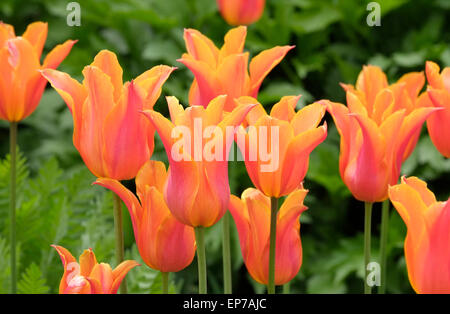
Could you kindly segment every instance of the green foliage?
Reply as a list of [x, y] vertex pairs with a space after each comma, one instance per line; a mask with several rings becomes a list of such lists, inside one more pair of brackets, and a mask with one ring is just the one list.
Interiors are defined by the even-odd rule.
[[49, 288], [46, 284], [46, 282], [42, 275], [40, 268], [36, 264], [32, 263], [24, 272], [21, 279], [18, 283], [18, 292], [21, 294], [43, 294], [48, 292]]

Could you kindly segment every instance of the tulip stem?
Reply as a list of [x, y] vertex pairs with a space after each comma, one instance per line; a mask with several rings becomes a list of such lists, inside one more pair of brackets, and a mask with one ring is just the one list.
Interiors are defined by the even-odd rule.
[[382, 203], [381, 229], [380, 240], [380, 253], [381, 275], [381, 284], [378, 290], [379, 294], [384, 294], [386, 290], [386, 276], [387, 268], [386, 270], [387, 252], [387, 246], [389, 223], [389, 209], [390, 205], [389, 198]]
[[275, 261], [276, 253], [275, 255], [276, 249], [276, 226], [277, 222], [278, 202], [278, 198], [274, 197], [271, 197], [271, 208], [270, 231], [270, 235], [269, 258], [269, 262], [268, 285], [268, 294], [275, 294]]
[[287, 283], [283, 285], [283, 294], [290, 294], [290, 281], [288, 282]]
[[16, 258], [16, 170], [17, 172], [16, 165], [17, 141], [17, 122], [11, 122], [10, 125], [10, 191], [10, 220], [11, 224], [10, 231], [10, 244], [11, 248], [10, 257], [11, 281], [11, 293], [15, 295], [17, 288], [17, 281]]
[[168, 294], [169, 292], [169, 272], [161, 272], [162, 280], [162, 293], [164, 294]]
[[199, 294], [207, 294], [207, 282], [206, 259], [205, 251], [204, 234], [204, 227], [195, 227], [195, 233], [197, 248], [197, 254], [198, 272], [199, 290]]
[[364, 282], [364, 293], [367, 294], [371, 294], [371, 288], [368, 284], [367, 281], [369, 273], [368, 269], [367, 267], [370, 262], [371, 256], [371, 223], [372, 209], [373, 203], [369, 202], [365, 202], [365, 213], [364, 236], [364, 269], [365, 273]]
[[[113, 203], [114, 220], [116, 247], [116, 261], [117, 265], [124, 261], [124, 249], [123, 226], [123, 221], [121, 205], [121, 199], [117, 194], [113, 193], [113, 199], [114, 205]], [[124, 278], [120, 286], [120, 294], [127, 294], [127, 287], [126, 278]]]
[[232, 285], [231, 264], [230, 241], [230, 220], [229, 215], [231, 214], [227, 211], [224, 216], [222, 220], [223, 236], [223, 247], [222, 245], [223, 253], [223, 266], [224, 288], [224, 294], [232, 294]]

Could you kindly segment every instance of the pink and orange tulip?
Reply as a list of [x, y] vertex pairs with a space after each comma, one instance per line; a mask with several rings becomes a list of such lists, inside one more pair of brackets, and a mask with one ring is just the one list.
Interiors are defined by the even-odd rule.
[[71, 111], [74, 121], [73, 141], [83, 160], [91, 172], [98, 177], [105, 177], [120, 180], [126, 180], [134, 178], [141, 167], [152, 155], [154, 144], [154, 129], [151, 125], [142, 115], [140, 111], [152, 109], [161, 92], [161, 87], [174, 69], [167, 66], [157, 66], [145, 72], [130, 82], [122, 83], [122, 70], [115, 54], [107, 50], [103, 50], [97, 54], [92, 64], [84, 68], [83, 73], [85, 79], [82, 84], [71, 78], [68, 74], [54, 70], [48, 69], [43, 70], [42, 74], [62, 97]]
[[139, 265], [136, 261], [130, 260], [124, 261], [113, 270], [109, 264], [97, 262], [94, 252], [90, 249], [84, 251], [79, 258], [79, 264], [68, 250], [60, 246], [52, 245], [57, 251], [60, 256], [64, 269], [64, 273], [60, 283], [59, 294], [116, 294], [119, 287], [126, 274], [133, 268]]
[[191, 105], [198, 105], [206, 107], [212, 99], [220, 95], [228, 95], [225, 111], [230, 112], [235, 108], [234, 99], [243, 96], [251, 96], [256, 98], [260, 87], [264, 79], [269, 73], [285, 56], [294, 46], [279, 46], [263, 51], [252, 59], [248, 71], [249, 56], [248, 52], [243, 53], [247, 29], [243, 26], [229, 30], [225, 37], [224, 44], [220, 49], [208, 38], [198, 31], [193, 29], [186, 29], [184, 35], [187, 51], [178, 61], [182, 63], [190, 69], [195, 77], [189, 93], [189, 101]]
[[163, 163], [158, 161], [147, 161], [138, 173], [136, 179], [136, 186], [139, 199], [130, 191], [123, 186], [119, 181], [106, 178], [99, 178], [95, 183], [103, 186], [115, 192], [125, 203], [129, 211], [132, 221], [136, 241], [141, 257], [148, 266], [162, 272], [177, 272], [190, 265], [194, 257], [196, 248], [195, 241], [195, 234], [193, 228], [179, 222], [170, 212], [164, 200], [163, 191], [167, 177], [166, 169]]
[[436, 63], [429, 61], [426, 64], [426, 74], [428, 82], [428, 86], [427, 93], [434, 106], [442, 109], [433, 114], [428, 118], [427, 123], [428, 132], [432, 141], [440, 153], [450, 159], [450, 77], [450, 67], [447, 67], [439, 74], [440, 68]]
[[[235, 101], [239, 104], [255, 103], [259, 105], [248, 114], [246, 121], [250, 128], [245, 132], [242, 126], [239, 130], [239, 135], [243, 136], [244, 140], [237, 137], [237, 143], [243, 155], [247, 171], [255, 187], [269, 197], [279, 197], [287, 195], [300, 187], [308, 169], [310, 154], [315, 147], [325, 140], [327, 133], [327, 124], [318, 126], [324, 116], [326, 107], [320, 103], [308, 105], [296, 112], [295, 108], [300, 96], [286, 96], [274, 105], [269, 116], [257, 100], [250, 97], [241, 97]], [[270, 153], [270, 159], [263, 155]]]
[[356, 88], [350, 85], [343, 85], [347, 95], [347, 106], [329, 101], [324, 101], [335, 122], [341, 138], [339, 166], [342, 179], [356, 199], [366, 202], [377, 202], [385, 200], [388, 196], [388, 185], [395, 185], [399, 178], [402, 163], [412, 152], [416, 144], [423, 123], [437, 109], [428, 107], [426, 95], [418, 95], [424, 83], [423, 73], [410, 73], [404, 76], [396, 84], [388, 85], [387, 78], [380, 68], [373, 66], [365, 66], [359, 76], [357, 81]]
[[253, 23], [260, 19], [264, 11], [265, 4], [265, 0], [217, 0], [219, 10], [222, 16], [227, 23], [231, 25], [248, 25]]
[[45, 88], [47, 81], [42, 77], [38, 71], [45, 68], [54, 69], [66, 58], [76, 41], [68, 40], [64, 43], [57, 46], [49, 52], [41, 64], [41, 57], [44, 45], [47, 37], [48, 27], [47, 23], [39, 22], [30, 23], [22, 36], [16, 36], [13, 27], [0, 21], [0, 119], [6, 120], [12, 122], [17, 122], [24, 119], [34, 112], [39, 103]]
[[[170, 164], [169, 173], [164, 195], [168, 207], [174, 216], [183, 223], [193, 227], [209, 227], [219, 221], [228, 208], [230, 193], [228, 178], [228, 156], [234, 137], [234, 128], [240, 125], [253, 105], [247, 104], [235, 108], [232, 112], [225, 115], [223, 110], [228, 96], [218, 96], [210, 102], [206, 108], [199, 106], [192, 106], [184, 109], [175, 97], [167, 97], [171, 121], [155, 111], [149, 110], [143, 112], [153, 124], [162, 139]], [[208, 133], [211, 139], [204, 141], [202, 137]], [[230, 126], [233, 131], [231, 135], [227, 130]]]
[[[243, 257], [246, 267], [253, 279], [262, 284], [268, 284], [269, 249], [270, 221], [271, 212], [270, 198], [264, 195], [257, 189], [249, 188], [242, 193], [241, 199], [233, 195], [231, 196], [229, 208], [236, 224], [239, 236], [241, 249]], [[294, 278], [300, 269], [302, 262], [302, 248], [300, 236], [300, 223], [299, 218], [301, 213], [308, 208], [303, 205], [303, 201], [308, 191], [301, 188], [294, 191], [288, 195], [277, 214], [277, 224], [275, 260], [275, 285], [282, 285], [288, 282]]]
[[389, 198], [407, 226], [407, 234], [404, 245], [405, 255], [409, 279], [412, 286], [417, 293], [450, 293], [450, 200], [443, 202], [438, 202], [433, 194], [427, 187], [425, 182], [415, 177], [403, 178], [400, 184], [389, 187]]

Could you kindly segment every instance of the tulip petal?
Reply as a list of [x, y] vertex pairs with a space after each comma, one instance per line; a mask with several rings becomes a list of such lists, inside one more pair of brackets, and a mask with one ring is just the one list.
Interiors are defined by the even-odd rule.
[[78, 275], [80, 270], [78, 264], [76, 260], [73, 256], [68, 250], [61, 246], [51, 245], [54, 249], [55, 248], [59, 255], [63, 264], [64, 272], [63, 276], [60, 282], [59, 291], [61, 295], [66, 289], [71, 278]]
[[23, 35], [23, 39], [24, 38], [29, 41], [32, 46], [33, 46], [35, 50], [39, 60], [40, 60], [43, 49], [47, 36], [48, 28], [48, 24], [43, 22], [35, 22], [28, 25], [26, 30]]
[[450, 124], [447, 122], [450, 121], [450, 93], [442, 89], [430, 89], [426, 92], [436, 108], [445, 108], [434, 113], [428, 118], [427, 122], [427, 126], [430, 137], [433, 143], [440, 153], [446, 157], [450, 159]]
[[113, 284], [113, 273], [111, 268], [109, 264], [103, 263], [99, 263], [94, 266], [90, 275], [90, 279], [91, 278], [98, 280], [101, 285], [103, 293], [107, 294], [111, 292], [111, 288]]
[[286, 195], [290, 193], [295, 189], [299, 187], [305, 176], [308, 168], [309, 160], [309, 156], [313, 149], [315, 148], [324, 141], [327, 135], [327, 126], [325, 122], [324, 125], [320, 127], [311, 129], [301, 133], [293, 138], [290, 142], [288, 146], [283, 160], [280, 161], [280, 165], [282, 165], [281, 178], [283, 178], [281, 184], [281, 195]]
[[210, 39], [205, 36], [198, 31], [194, 29], [184, 29], [184, 38], [186, 46], [188, 52], [194, 59], [205, 62], [212, 67], [217, 67], [217, 59], [219, 54], [219, 50]]
[[97, 263], [97, 261], [95, 255], [92, 250], [93, 249], [90, 249], [86, 250], [81, 254], [79, 258], [80, 270], [80, 275], [85, 277], [89, 276], [93, 268]]
[[222, 94], [219, 88], [221, 84], [217, 77], [214, 69], [210, 65], [205, 62], [196, 60], [188, 55], [184, 54], [181, 59], [176, 60], [182, 63], [191, 70], [195, 77], [195, 78], [199, 93], [201, 96], [200, 103], [193, 102], [197, 99], [190, 99], [191, 105], [198, 105], [206, 107], [211, 100], [218, 95]]
[[323, 103], [317, 102], [310, 105], [305, 106], [296, 113], [291, 122], [292, 127], [293, 126], [295, 135], [298, 135], [313, 128], [316, 128], [321, 121], [326, 111], [326, 107]]
[[278, 65], [285, 56], [289, 50], [293, 49], [296, 46], [276, 46], [276, 47], [263, 51], [254, 57], [250, 63], [250, 69], [249, 67], [251, 81], [251, 85], [250, 96], [255, 98], [264, 79], [275, 66]]
[[426, 64], [426, 71], [425, 69], [427, 79], [430, 86], [431, 85], [433, 88], [438, 89], [444, 89], [444, 84], [442, 78], [439, 74], [440, 70], [439, 66], [435, 63], [431, 61], [427, 61]]
[[406, 89], [411, 99], [416, 99], [423, 87], [425, 83], [425, 76], [423, 72], [411, 72], [402, 76], [398, 81], [398, 83], [405, 83], [406, 85]]
[[273, 106], [269, 115], [275, 118], [289, 122], [292, 120], [296, 113], [295, 114], [295, 110], [298, 100], [300, 99], [301, 95], [297, 96], [286, 96], [282, 97], [280, 101]]
[[95, 57], [93, 63], [92, 61], [91, 66], [94, 66], [98, 68], [104, 73], [110, 77], [114, 90], [114, 101], [117, 102], [121, 98], [123, 82], [122, 78], [123, 72], [116, 55], [112, 52], [108, 50], [101, 50]]
[[133, 260], [128, 260], [124, 261], [115, 268], [112, 272], [113, 284], [112, 282], [110, 293], [112, 294], [116, 294], [119, 287], [123, 279], [131, 269], [137, 266], [140, 266], [140, 264]]
[[42, 68], [55, 69], [59, 66], [61, 62], [65, 59], [71, 50], [73, 46], [77, 41], [78, 40], [68, 40], [61, 44], [60, 44], [54, 47], [46, 56], [43, 63]]
[[145, 110], [151, 110], [161, 94], [162, 86], [166, 81], [171, 74], [176, 68], [163, 65], [159, 65], [161, 66], [156, 66], [138, 76], [134, 81], [138, 85], [146, 92], [146, 95], [143, 107]]
[[163, 193], [164, 189], [165, 182], [167, 177], [166, 168], [163, 162], [158, 161], [148, 160], [142, 167], [139, 171], [136, 177], [136, 183], [137, 193], [140, 199], [142, 199], [145, 191], [145, 186], [152, 186], [156, 188], [160, 193]]
[[359, 74], [356, 85], [356, 89], [363, 92], [366, 96], [367, 102], [367, 112], [371, 115], [376, 96], [381, 89], [388, 87], [388, 83], [387, 78], [384, 72], [377, 66], [367, 65], [369, 66], [363, 66], [363, 70]]
[[246, 37], [247, 33], [247, 29], [246, 26], [239, 26], [228, 31], [224, 38], [224, 44], [220, 50], [219, 59], [219, 63], [224, 58], [230, 55], [235, 54], [241, 54], [243, 51]]

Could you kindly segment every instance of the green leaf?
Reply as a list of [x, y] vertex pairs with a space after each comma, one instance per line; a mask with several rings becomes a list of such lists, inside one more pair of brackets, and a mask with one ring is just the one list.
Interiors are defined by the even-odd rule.
[[38, 266], [32, 262], [23, 274], [18, 284], [18, 293], [23, 294], [43, 294], [48, 292], [49, 288], [46, 284], [46, 280], [43, 278], [42, 273]]

